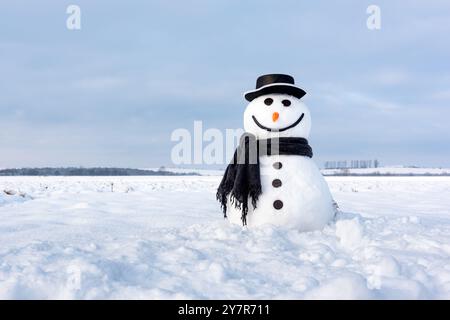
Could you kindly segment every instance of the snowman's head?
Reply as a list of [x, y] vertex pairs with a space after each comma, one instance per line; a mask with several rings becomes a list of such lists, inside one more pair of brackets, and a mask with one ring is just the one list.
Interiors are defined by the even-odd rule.
[[251, 101], [248, 105], [244, 113], [244, 130], [254, 135], [259, 139], [264, 139], [278, 137], [300, 137], [308, 139], [311, 127], [311, 118], [309, 110], [305, 104], [298, 98], [288, 94], [273, 93], [259, 96]]

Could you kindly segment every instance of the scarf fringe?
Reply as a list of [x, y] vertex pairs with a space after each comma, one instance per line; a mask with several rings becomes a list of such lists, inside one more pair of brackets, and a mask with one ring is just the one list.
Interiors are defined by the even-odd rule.
[[250, 197], [253, 210], [257, 208], [257, 204], [260, 194], [261, 196], [262, 191], [260, 187], [257, 187], [250, 191], [248, 196], [243, 198], [242, 200], [239, 200], [237, 195], [231, 190], [231, 192], [224, 192], [218, 191], [216, 194], [216, 199], [220, 202], [223, 213], [225, 218], [227, 218], [227, 209], [228, 209], [227, 205], [228, 201], [237, 209], [241, 211], [241, 219], [244, 226], [247, 225], [248, 205], [248, 201]]

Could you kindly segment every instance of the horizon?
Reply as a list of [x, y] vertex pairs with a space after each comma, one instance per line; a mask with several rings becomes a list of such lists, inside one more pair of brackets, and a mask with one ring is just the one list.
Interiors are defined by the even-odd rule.
[[[180, 170], [198, 170], [202, 171], [213, 170], [222, 170], [226, 169], [226, 164], [222, 167], [218, 166], [198, 167], [200, 166], [168, 166], [160, 165], [162, 166], [150, 167], [136, 167], [122, 166], [124, 167], [116, 166], [53, 166], [31, 167], [0, 167], [0, 171], [5, 170], [37, 169], [105, 169], [122, 169], [145, 170], [169, 170], [173, 169]], [[325, 168], [324, 163], [323, 165], [317, 164], [320, 170], [342, 170], [349, 169], [353, 170], [364, 169], [374, 169], [374, 170], [382, 168], [396, 168], [415, 169], [413, 168], [422, 169], [450, 169], [450, 166], [420, 166], [412, 165], [392, 164], [388, 164], [384, 165], [382, 164], [377, 167], [372, 166], [370, 167], [347, 167]]]

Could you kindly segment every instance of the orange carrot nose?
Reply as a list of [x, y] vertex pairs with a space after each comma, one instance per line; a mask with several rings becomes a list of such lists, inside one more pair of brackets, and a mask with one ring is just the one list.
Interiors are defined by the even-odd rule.
[[278, 112], [274, 112], [272, 116], [273, 122], [276, 122], [277, 121], [279, 117], [279, 113]]

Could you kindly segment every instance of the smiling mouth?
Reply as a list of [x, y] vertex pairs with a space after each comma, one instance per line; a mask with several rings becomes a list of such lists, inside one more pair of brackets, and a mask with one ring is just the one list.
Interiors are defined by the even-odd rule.
[[252, 116], [253, 120], [256, 124], [256, 125], [262, 129], [266, 130], [270, 132], [281, 132], [292, 128], [298, 125], [302, 120], [304, 116], [304, 113], [302, 113], [302, 114], [295, 122], [290, 125], [286, 127], [277, 129], [275, 128], [270, 128], [263, 125], [258, 121], [254, 115]]

